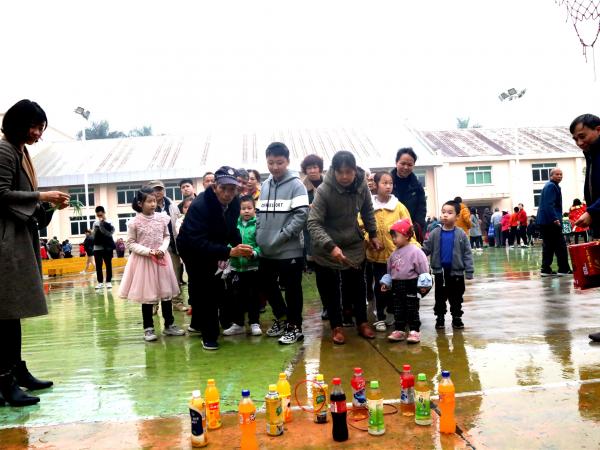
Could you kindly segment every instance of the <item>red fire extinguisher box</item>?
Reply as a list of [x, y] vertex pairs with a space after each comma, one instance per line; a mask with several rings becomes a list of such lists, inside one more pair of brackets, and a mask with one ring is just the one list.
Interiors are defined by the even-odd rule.
[[585, 289], [600, 286], [600, 241], [595, 241], [587, 243], [571, 245], [568, 248], [570, 254], [572, 265], [574, 281], [574, 287], [578, 289]]

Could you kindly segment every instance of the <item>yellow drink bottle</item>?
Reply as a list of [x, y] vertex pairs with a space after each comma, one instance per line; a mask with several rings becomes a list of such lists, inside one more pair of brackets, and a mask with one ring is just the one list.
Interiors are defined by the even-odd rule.
[[205, 399], [206, 403], [207, 415], [208, 429], [219, 429], [222, 425], [220, 411], [220, 397], [219, 392], [216, 386], [214, 379], [207, 379], [207, 386], [205, 392]]
[[288, 381], [285, 373], [279, 373], [279, 379], [277, 383], [277, 390], [282, 403], [283, 415], [284, 423], [288, 423], [292, 421], [291, 400], [291, 387]]
[[316, 423], [327, 423], [328, 419], [328, 410], [327, 406], [328, 392], [328, 385], [324, 382], [324, 378], [322, 374], [317, 374], [316, 379], [316, 384], [313, 384], [312, 391], [313, 399], [314, 421]]
[[206, 414], [205, 403], [201, 396], [200, 390], [194, 390], [192, 394], [192, 398], [189, 405], [191, 424], [191, 443], [192, 447], [205, 447], [208, 443], [206, 429]]
[[284, 431], [282, 409], [281, 400], [278, 393], [276, 384], [271, 384], [269, 387], [269, 391], [265, 398], [266, 414], [266, 430], [268, 435], [273, 436], [277, 436], [282, 435]]

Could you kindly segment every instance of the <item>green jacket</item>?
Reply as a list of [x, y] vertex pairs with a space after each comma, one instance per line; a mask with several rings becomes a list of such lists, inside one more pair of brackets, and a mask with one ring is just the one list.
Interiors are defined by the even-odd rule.
[[311, 237], [312, 247], [312, 254], [317, 264], [334, 269], [347, 269], [348, 267], [331, 258], [330, 253], [335, 246], [339, 247], [354, 266], [359, 267], [365, 259], [365, 250], [364, 235], [359, 226], [358, 217], [359, 212], [364, 222], [364, 227], [371, 237], [377, 237], [377, 225], [375, 220], [371, 194], [368, 189], [363, 170], [359, 168], [355, 180], [352, 185], [346, 188], [337, 183], [333, 168], [327, 172], [323, 182], [317, 190], [309, 214], [307, 225]]
[[256, 242], [256, 217], [254, 217], [245, 223], [240, 215], [237, 222], [237, 227], [240, 233], [242, 239], [242, 243], [249, 245], [254, 249], [254, 255], [252, 258], [240, 257], [231, 257], [230, 262], [232, 269], [238, 272], [243, 272], [251, 270], [257, 270], [259, 263], [259, 256], [261, 255], [261, 251]]

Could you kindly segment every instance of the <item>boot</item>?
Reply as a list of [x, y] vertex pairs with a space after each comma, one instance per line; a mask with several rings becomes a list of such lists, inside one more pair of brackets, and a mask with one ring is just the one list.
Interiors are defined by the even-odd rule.
[[13, 373], [17, 383], [19, 386], [27, 388], [29, 390], [36, 390], [50, 388], [54, 383], [51, 381], [40, 380], [34, 377], [27, 369], [25, 361], [21, 361], [16, 364]]
[[39, 397], [31, 396], [19, 388], [11, 371], [4, 374], [0, 375], [0, 393], [5, 401], [12, 406], [26, 406], [35, 404], [40, 401]]

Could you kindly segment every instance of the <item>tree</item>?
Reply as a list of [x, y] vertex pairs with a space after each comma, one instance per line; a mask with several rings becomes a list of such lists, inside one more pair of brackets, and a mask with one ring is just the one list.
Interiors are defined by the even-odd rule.
[[466, 118], [457, 118], [457, 128], [460, 129], [465, 129], [469, 127], [470, 118], [468, 117]]
[[144, 125], [143, 127], [137, 128], [134, 129], [129, 132], [129, 136], [131, 137], [152, 136], [153, 134], [152, 130], [152, 126], [150, 126]]
[[[152, 127], [146, 125], [132, 130], [127, 134], [121, 131], [110, 131], [109, 121], [103, 120], [98, 122], [92, 122], [90, 127], [85, 129], [85, 134], [86, 140], [105, 139], [130, 137], [149, 136], [153, 136]], [[77, 132], [77, 138], [81, 140], [82, 132]]]

